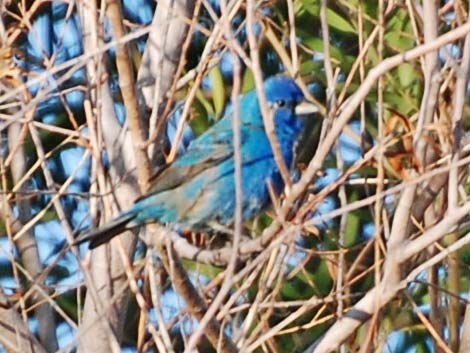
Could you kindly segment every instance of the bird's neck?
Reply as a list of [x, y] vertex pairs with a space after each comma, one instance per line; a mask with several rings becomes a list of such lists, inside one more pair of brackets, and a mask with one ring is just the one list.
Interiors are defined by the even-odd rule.
[[274, 121], [275, 123], [275, 129], [282, 153], [286, 163], [290, 168], [293, 164], [294, 156], [294, 151], [298, 140], [304, 128], [304, 122], [293, 115], [283, 114], [280, 116], [276, 116]]

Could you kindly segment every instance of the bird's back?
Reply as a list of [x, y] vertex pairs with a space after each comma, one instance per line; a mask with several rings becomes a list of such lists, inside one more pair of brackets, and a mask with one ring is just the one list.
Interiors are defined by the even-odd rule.
[[[233, 147], [230, 155], [217, 163], [209, 164], [195, 175], [187, 179], [176, 187], [155, 193], [140, 200], [135, 207], [139, 208], [135, 223], [140, 224], [157, 219], [162, 223], [174, 223], [184, 228], [203, 229], [212, 222], [217, 222], [227, 225], [233, 222], [235, 207], [235, 161], [234, 163]], [[278, 192], [283, 186], [269, 141], [263, 128], [259, 127], [250, 127], [251, 131], [243, 135], [241, 150], [242, 166], [243, 219], [250, 219], [268, 205], [269, 199], [267, 183], [268, 179]], [[175, 174], [182, 163], [171, 167], [165, 175]]]
[[[236, 186], [235, 176], [233, 118], [233, 112], [229, 110], [223, 118], [203, 134], [191, 142], [186, 151], [152, 181], [153, 186], [150, 193], [139, 199], [133, 207], [103, 227], [85, 234], [78, 242], [91, 240], [90, 247], [96, 247], [126, 229], [132, 228], [148, 223], [174, 224], [182, 228], [189, 228], [193, 230], [203, 230], [215, 222], [230, 226], [234, 219]], [[242, 170], [242, 212], [244, 220], [252, 218], [261, 212], [270, 202], [268, 182], [275, 192], [280, 193], [284, 185], [276, 163], [269, 139], [266, 134], [257, 96], [254, 90], [240, 98], [240, 130]], [[273, 113], [275, 128], [282, 155], [287, 165], [292, 167], [294, 146], [303, 128], [303, 124], [294, 113], [295, 106], [304, 96], [294, 81], [286, 77], [277, 76], [266, 80], [265, 85], [266, 96]]]

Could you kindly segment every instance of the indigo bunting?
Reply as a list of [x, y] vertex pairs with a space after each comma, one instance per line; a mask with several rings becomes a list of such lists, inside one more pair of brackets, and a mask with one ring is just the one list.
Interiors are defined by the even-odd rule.
[[[235, 205], [234, 149], [232, 124], [233, 114], [229, 108], [223, 118], [189, 144], [187, 150], [153, 180], [150, 192], [137, 200], [134, 206], [100, 228], [90, 231], [79, 238], [77, 243], [90, 240], [89, 248], [92, 249], [104, 243], [124, 231], [150, 223], [157, 222], [163, 224], [175, 225], [181, 229], [190, 229], [196, 231], [207, 230], [212, 222], [230, 226], [234, 219]], [[265, 131], [258, 98], [255, 89], [240, 97], [240, 126], [242, 169], [242, 216], [245, 221], [256, 216], [270, 204], [269, 182], [277, 194], [283, 191], [284, 183], [275, 160], [269, 139]], [[304, 122], [296, 112], [296, 108], [305, 107], [305, 103], [299, 105], [304, 97], [300, 89], [292, 79], [284, 76], [274, 76], [265, 81], [264, 86], [267, 102], [272, 110], [276, 133], [282, 155], [287, 166], [293, 167], [295, 146], [304, 128]]]

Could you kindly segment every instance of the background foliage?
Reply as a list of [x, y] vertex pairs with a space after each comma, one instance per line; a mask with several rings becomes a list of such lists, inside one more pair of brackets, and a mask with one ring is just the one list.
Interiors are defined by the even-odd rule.
[[[260, 1], [172, 1], [67, 1], [3, 1], [0, 28], [1, 132], [0, 343], [4, 352], [100, 351], [214, 352], [469, 352], [469, 295], [468, 180], [467, 176], [468, 74], [470, 59], [470, 26], [467, 3], [459, 1], [326, 1], [314, 0]], [[79, 231], [100, 224], [127, 207], [146, 190], [149, 177], [171, 160], [229, 109], [235, 78], [241, 78], [241, 94], [255, 87], [257, 79], [283, 72], [295, 77], [307, 96], [322, 112], [309, 118], [308, 131], [298, 148], [300, 173], [295, 184], [270, 212], [247, 224], [241, 244], [234, 250], [230, 236], [191, 234], [186, 237], [153, 226], [140, 233], [139, 243], [135, 234], [125, 235], [90, 254], [86, 247], [67, 247]], [[237, 263], [231, 262], [231, 253], [237, 254]]]

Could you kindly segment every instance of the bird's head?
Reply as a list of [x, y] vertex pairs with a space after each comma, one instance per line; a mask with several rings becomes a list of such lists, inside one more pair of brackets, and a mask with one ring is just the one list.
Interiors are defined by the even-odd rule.
[[275, 108], [293, 108], [304, 99], [304, 95], [298, 86], [295, 81], [288, 77], [284, 76], [274, 76], [265, 80], [265, 90], [266, 98], [270, 107]]
[[264, 85], [267, 102], [274, 114], [275, 125], [287, 125], [292, 127], [296, 126], [300, 129], [303, 125], [298, 118], [302, 116], [314, 113], [318, 111], [315, 105], [308, 103], [304, 100], [304, 95], [299, 87], [293, 79], [285, 76], [273, 76], [265, 81], [265, 85]]

